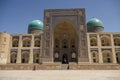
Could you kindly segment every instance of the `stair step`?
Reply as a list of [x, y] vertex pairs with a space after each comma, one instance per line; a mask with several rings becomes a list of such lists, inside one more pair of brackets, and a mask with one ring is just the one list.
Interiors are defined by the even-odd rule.
[[62, 70], [68, 70], [69, 65], [67, 64], [62, 64], [61, 67]]

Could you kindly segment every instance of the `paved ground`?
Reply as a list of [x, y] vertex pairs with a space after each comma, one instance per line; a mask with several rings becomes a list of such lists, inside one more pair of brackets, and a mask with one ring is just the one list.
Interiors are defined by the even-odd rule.
[[13, 71], [0, 71], [0, 80], [120, 80], [120, 70], [45, 70], [31, 71], [27, 70], [23, 71], [20, 70], [20, 71], [11, 70]]

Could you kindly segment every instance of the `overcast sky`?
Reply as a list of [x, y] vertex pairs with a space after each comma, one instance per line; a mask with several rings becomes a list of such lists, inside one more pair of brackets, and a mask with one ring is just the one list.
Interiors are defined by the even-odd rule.
[[33, 20], [38, 19], [42, 21], [43, 21], [43, 15], [44, 9], [48, 9], [69, 8], [85, 8], [86, 10], [86, 19], [87, 21], [93, 17], [95, 17], [101, 20], [104, 24], [105, 30], [103, 31], [108, 32], [120, 32], [120, 0], [0, 0], [0, 32], [4, 32], [4, 31], [12, 34], [15, 33], [27, 33], [28, 24]]

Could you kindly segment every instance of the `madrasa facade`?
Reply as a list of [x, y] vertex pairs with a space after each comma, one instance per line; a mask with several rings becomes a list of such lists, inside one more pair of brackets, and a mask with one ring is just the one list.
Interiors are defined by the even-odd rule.
[[28, 25], [28, 33], [26, 34], [11, 34], [4, 32], [0, 32], [0, 69], [3, 70], [12, 70], [16, 69], [21, 70], [29, 70], [33, 69], [37, 70], [42, 69], [120, 69], [120, 32], [104, 32], [104, 27], [105, 27], [102, 21], [96, 18], [89, 19], [87, 23], [86, 22], [85, 8], [76, 8], [74, 9], [45, 9], [44, 12], [44, 20], [43, 22], [39, 20], [34, 20], [30, 23]]

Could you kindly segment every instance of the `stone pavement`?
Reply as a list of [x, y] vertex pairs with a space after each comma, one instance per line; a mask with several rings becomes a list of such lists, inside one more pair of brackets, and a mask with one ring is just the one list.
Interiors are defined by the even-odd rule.
[[35, 71], [25, 70], [8, 70], [10, 71], [5, 70], [1, 70], [0, 73], [0, 80], [120, 80], [120, 70], [39, 70]]

